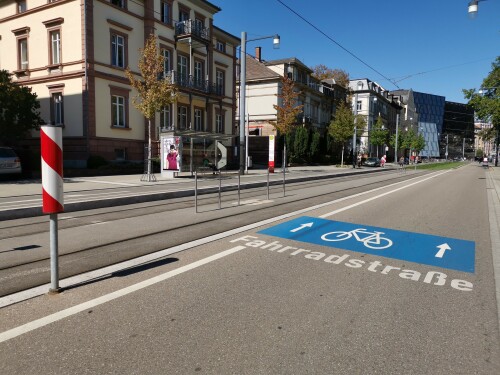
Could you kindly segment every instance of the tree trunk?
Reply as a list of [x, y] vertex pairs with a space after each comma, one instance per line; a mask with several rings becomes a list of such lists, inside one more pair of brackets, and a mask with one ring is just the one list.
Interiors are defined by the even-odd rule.
[[344, 147], [346, 146], [342, 145], [341, 161], [341, 167], [343, 167], [344, 155]]

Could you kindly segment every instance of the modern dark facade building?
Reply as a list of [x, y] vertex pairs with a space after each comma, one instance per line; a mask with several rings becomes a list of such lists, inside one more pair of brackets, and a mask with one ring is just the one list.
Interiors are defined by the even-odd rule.
[[446, 153], [448, 158], [454, 159], [463, 157], [470, 158], [474, 156], [474, 110], [466, 104], [445, 101], [444, 123], [440, 139], [441, 148], [440, 146], [441, 156], [446, 158]]

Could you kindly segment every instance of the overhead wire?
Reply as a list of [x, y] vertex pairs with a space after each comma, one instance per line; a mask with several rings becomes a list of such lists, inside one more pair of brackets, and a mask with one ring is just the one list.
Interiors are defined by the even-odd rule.
[[338, 42], [319, 28], [296, 11], [280, 0], [276, 1], [282, 5], [312, 27], [317, 31], [339, 47], [360, 62], [379, 75], [399, 89], [400, 89], [396, 82], [392, 80], [376, 69], [356, 55]]
[[400, 82], [409, 78], [419, 75], [421, 75], [447, 69], [465, 65], [479, 62], [494, 59], [494, 57], [492, 58], [486, 58], [478, 60], [468, 62], [464, 63], [451, 65], [444, 67], [434, 69], [416, 73], [410, 74], [405, 76], [392, 78], [393, 81], [394, 79], [394, 82]]

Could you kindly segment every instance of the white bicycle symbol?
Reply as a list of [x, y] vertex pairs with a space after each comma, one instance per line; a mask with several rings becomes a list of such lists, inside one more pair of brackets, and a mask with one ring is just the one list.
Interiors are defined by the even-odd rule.
[[354, 236], [356, 240], [363, 243], [367, 247], [373, 249], [384, 249], [390, 247], [393, 243], [390, 239], [379, 236], [385, 232], [370, 232], [363, 228], [359, 228], [349, 231], [335, 231], [327, 233], [321, 236], [322, 240], [331, 242], [347, 240], [353, 236]]

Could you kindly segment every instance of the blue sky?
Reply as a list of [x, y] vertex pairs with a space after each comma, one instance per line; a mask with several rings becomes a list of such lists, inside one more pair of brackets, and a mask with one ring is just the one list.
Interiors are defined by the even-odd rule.
[[[390, 91], [398, 88], [386, 78], [396, 82], [400, 88], [444, 96], [449, 101], [465, 103], [462, 88], [478, 88], [491, 70], [491, 64], [500, 53], [500, 0], [488, 0], [479, 3], [479, 11], [476, 18], [470, 19], [467, 12], [468, 0], [252, 0], [210, 0], [222, 9], [215, 17], [214, 24], [239, 38], [244, 30], [248, 39], [277, 34], [281, 36], [281, 49], [273, 50], [272, 39], [248, 42], [247, 53], [254, 54], [255, 47], [262, 46], [262, 59], [269, 60], [296, 57], [309, 67], [320, 64], [347, 71], [351, 79], [367, 78], [377, 82]], [[329, 37], [370, 66], [365, 65], [289, 10], [286, 6], [292, 9]]]

